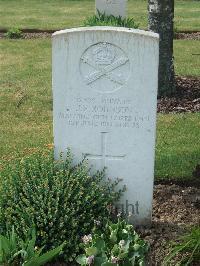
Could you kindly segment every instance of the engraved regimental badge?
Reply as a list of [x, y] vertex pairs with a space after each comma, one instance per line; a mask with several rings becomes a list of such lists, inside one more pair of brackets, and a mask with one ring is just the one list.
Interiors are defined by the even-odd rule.
[[112, 44], [106, 42], [102, 42], [91, 46], [87, 49], [85, 51], [81, 57], [80, 62], [80, 71], [84, 81], [86, 84], [95, 90], [102, 93], [106, 93], [113, 92], [121, 88], [127, 81], [129, 77], [130, 68], [130, 64], [129, 60], [124, 51], [120, 48]]

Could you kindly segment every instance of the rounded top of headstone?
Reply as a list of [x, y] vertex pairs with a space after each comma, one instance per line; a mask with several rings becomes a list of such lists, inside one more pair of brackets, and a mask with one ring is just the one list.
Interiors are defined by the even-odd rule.
[[72, 33], [77, 33], [94, 32], [117, 32], [131, 34], [148, 37], [152, 38], [159, 39], [159, 34], [149, 31], [147, 31], [136, 29], [121, 27], [102, 26], [95, 26], [91, 27], [85, 27], [73, 28], [57, 31], [52, 35], [53, 38], [62, 35], [64, 35]]

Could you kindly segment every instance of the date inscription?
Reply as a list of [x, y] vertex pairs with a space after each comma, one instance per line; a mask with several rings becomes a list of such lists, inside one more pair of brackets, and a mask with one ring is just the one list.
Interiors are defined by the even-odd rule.
[[96, 127], [119, 128], [139, 128], [145, 124], [149, 123], [150, 119], [148, 114], [144, 114], [138, 113], [135, 109], [131, 100], [127, 98], [121, 99], [122, 98], [117, 98], [103, 97], [99, 98], [81, 97], [74, 97], [70, 103], [66, 106], [63, 111], [58, 112], [58, 118], [65, 121], [68, 126], [77, 127]]

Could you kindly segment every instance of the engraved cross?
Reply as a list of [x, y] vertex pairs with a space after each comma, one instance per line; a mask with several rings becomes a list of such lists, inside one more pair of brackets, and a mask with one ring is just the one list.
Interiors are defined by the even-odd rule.
[[101, 132], [101, 154], [95, 154], [85, 153], [84, 156], [86, 156], [88, 159], [101, 160], [102, 168], [106, 167], [106, 162], [109, 160], [123, 160], [125, 157], [125, 155], [111, 155], [107, 154], [107, 140], [108, 132]]

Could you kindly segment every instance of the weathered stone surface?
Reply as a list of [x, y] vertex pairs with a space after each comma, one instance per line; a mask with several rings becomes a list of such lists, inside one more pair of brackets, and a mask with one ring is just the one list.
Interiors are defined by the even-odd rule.
[[53, 34], [53, 71], [54, 131], [55, 157], [59, 158], [59, 153], [70, 147], [78, 162], [85, 156], [96, 170], [107, 166], [107, 176], [113, 178], [123, 178], [122, 184], [126, 185], [127, 189], [120, 203], [124, 212], [132, 214], [131, 220], [136, 224], [148, 224], [151, 220], [154, 166], [156, 118], [157, 88], [158, 54], [158, 34], [137, 30], [130, 30], [125, 28], [107, 27], [93, 27], [89, 28], [80, 28], [60, 31]]
[[102, 13], [105, 13], [107, 15], [113, 15], [117, 17], [119, 16], [124, 17], [126, 16], [126, 10], [127, 0], [97, 0], [95, 1], [96, 5], [96, 10], [98, 10]]

